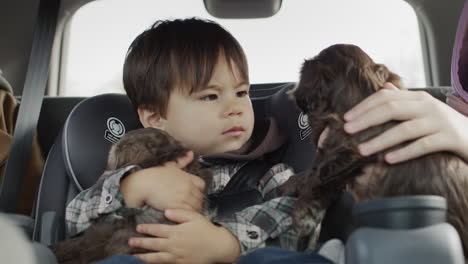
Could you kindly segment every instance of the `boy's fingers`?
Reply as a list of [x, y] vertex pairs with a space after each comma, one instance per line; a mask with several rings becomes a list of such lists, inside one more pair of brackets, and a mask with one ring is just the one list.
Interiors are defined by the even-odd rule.
[[198, 191], [192, 191], [192, 194], [193, 206], [196, 212], [201, 212], [203, 204], [204, 199], [204, 195]]
[[146, 234], [154, 237], [161, 238], [168, 238], [171, 232], [171, 227], [173, 226], [162, 224], [141, 224], [137, 226], [137, 232], [142, 234]]
[[194, 176], [192, 180], [192, 183], [202, 192], [204, 192], [204, 190], [206, 186], [205, 181], [199, 177], [195, 176]]
[[194, 158], [194, 154], [193, 151], [188, 151], [184, 156], [180, 157], [176, 160], [176, 163], [179, 168], [185, 168], [188, 164], [192, 162]]
[[200, 215], [199, 214], [198, 212], [178, 209], [170, 209], [165, 211], [165, 216], [170, 220], [179, 223], [183, 223], [188, 222], [193, 220]]
[[200, 211], [200, 204], [196, 199], [195, 197], [191, 196], [190, 196], [188, 200], [189, 201], [182, 202], [167, 209], [178, 209], [190, 211], [196, 211], [196, 212]]
[[415, 139], [424, 136], [431, 134], [433, 129], [431, 125], [426, 124], [425, 120], [421, 119], [417, 119], [401, 123], [389, 129], [383, 133], [376, 137], [370, 140], [359, 145], [359, 150], [362, 155], [367, 156], [386, 149], [390, 147], [395, 146], [406, 141]]
[[130, 247], [136, 248], [140, 248], [145, 249], [151, 251], [161, 251], [165, 252], [169, 250], [168, 244], [168, 240], [164, 238], [144, 237], [132, 237], [134, 238], [130, 238], [128, 243]]
[[163, 164], [165, 165], [162, 166], [169, 167], [177, 167], [178, 169], [179, 165], [176, 161], [169, 161]]
[[157, 252], [153, 253], [139, 254], [133, 255], [136, 257], [148, 263], [155, 264], [169, 264], [176, 263], [176, 257], [173, 255], [169, 253], [165, 252]]
[[192, 199], [187, 203], [181, 203], [170, 208], [175, 208], [179, 209], [195, 211], [197, 210], [197, 203]]
[[193, 190], [192, 190], [191, 194], [193, 198], [194, 199], [198, 202], [203, 201], [204, 199], [204, 194], [197, 189]]
[[389, 82], [386, 82], [383, 87], [384, 89], [393, 90], [400, 90], [400, 89], [396, 87], [393, 83]]

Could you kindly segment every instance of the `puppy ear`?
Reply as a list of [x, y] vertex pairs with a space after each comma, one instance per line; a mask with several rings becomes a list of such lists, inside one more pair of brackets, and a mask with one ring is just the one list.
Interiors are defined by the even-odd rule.
[[305, 60], [301, 69], [300, 80], [296, 88], [292, 92], [297, 105], [303, 113], [307, 114], [309, 125], [313, 128], [311, 138], [313, 144], [316, 145], [320, 134], [325, 127], [325, 117], [329, 115], [330, 107], [330, 103], [332, 99], [331, 95], [334, 91], [333, 87], [329, 87], [329, 82], [333, 75], [328, 67], [324, 66], [322, 62], [317, 59]]
[[389, 82], [393, 84], [398, 88], [400, 89], [404, 89], [402, 85], [401, 79], [400, 76], [390, 71], [385, 65], [381, 64], [376, 64], [374, 67], [374, 72], [376, 76], [376, 80], [379, 85], [379, 88], [382, 89], [384, 83]]
[[118, 156], [116, 152], [116, 144], [113, 144], [111, 147], [110, 152], [109, 150], [107, 165], [106, 169], [109, 170], [116, 170], [119, 162], [118, 161], [117, 156]]
[[328, 103], [330, 90], [327, 79], [328, 69], [321, 64], [321, 62], [315, 59], [305, 61], [301, 69], [300, 78], [299, 83], [291, 93], [296, 101], [296, 103], [303, 113], [308, 113], [312, 112], [316, 113], [324, 109]]

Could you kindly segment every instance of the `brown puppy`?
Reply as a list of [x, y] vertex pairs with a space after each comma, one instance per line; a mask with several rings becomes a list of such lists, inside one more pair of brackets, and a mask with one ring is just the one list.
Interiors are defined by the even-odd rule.
[[[54, 253], [60, 263], [86, 263], [103, 259], [113, 255], [124, 254], [144, 253], [146, 250], [128, 247], [128, 241], [129, 237], [145, 236], [136, 232], [136, 225], [144, 223], [156, 223], [173, 224], [163, 216], [165, 212], [146, 206], [142, 208], [123, 208], [116, 212], [105, 216], [86, 230], [73, 238], [51, 246]], [[107, 170], [113, 170], [131, 165], [137, 165], [142, 168], [159, 166], [169, 161], [174, 161], [183, 156], [189, 151], [165, 132], [152, 128], [132, 130], [111, 147], [108, 158]], [[212, 172], [208, 169], [202, 169], [196, 158], [184, 169], [189, 173], [200, 176], [205, 182], [208, 187], [212, 181]], [[209, 214], [207, 204], [205, 204], [205, 214]]]
[[[448, 220], [458, 231], [462, 239], [466, 254], [468, 250], [468, 165], [455, 154], [443, 152], [430, 154], [413, 160], [393, 165], [387, 164], [383, 158], [386, 152], [402, 147], [398, 146], [390, 150], [367, 157], [360, 156], [357, 146], [400, 123], [395, 121], [373, 127], [351, 136], [344, 131], [344, 114], [356, 104], [382, 88], [385, 82], [391, 82], [401, 89], [400, 78], [383, 65], [374, 63], [370, 57], [357, 46], [349, 45], [334, 45], [324, 50], [312, 59], [305, 61], [301, 71], [300, 81], [292, 93], [302, 111], [307, 114], [310, 125], [314, 130], [312, 136], [313, 143], [317, 144], [321, 138], [313, 168], [290, 178], [280, 189], [283, 194], [298, 197], [293, 213], [294, 224], [298, 232], [307, 233], [312, 226], [319, 221], [318, 212], [328, 207], [345, 190], [352, 192], [358, 200], [405, 195], [440, 195], [448, 200]], [[328, 133], [321, 134], [327, 128]]]

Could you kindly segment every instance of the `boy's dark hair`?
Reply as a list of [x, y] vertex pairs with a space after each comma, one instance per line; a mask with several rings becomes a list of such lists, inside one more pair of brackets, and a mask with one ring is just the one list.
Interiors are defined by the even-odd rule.
[[[294, 195], [298, 197], [293, 213], [294, 222], [299, 231], [306, 232], [311, 220], [316, 221], [317, 210], [328, 207], [348, 187], [361, 199], [407, 195], [439, 195], [445, 197], [448, 203], [448, 220], [458, 231], [462, 239], [465, 252], [468, 252], [468, 220], [466, 216], [468, 212], [468, 178], [466, 174], [468, 167], [464, 161], [454, 154], [443, 152], [429, 154], [419, 158], [393, 165], [386, 164], [383, 156], [390, 151], [400, 148], [407, 143], [365, 158], [359, 154], [358, 145], [376, 136], [400, 123], [394, 121], [370, 128], [354, 135], [347, 134], [343, 129], [344, 123], [343, 117], [346, 112], [359, 102], [382, 88], [385, 82], [391, 82], [401, 89], [400, 78], [382, 65], [374, 63], [370, 57], [356, 45], [334, 45], [324, 50], [312, 59], [305, 62], [301, 71], [300, 81], [293, 94], [301, 110], [307, 114], [310, 123], [315, 132], [312, 140], [316, 145], [320, 132], [329, 127], [328, 137], [323, 141], [322, 147], [318, 149], [314, 165], [311, 170], [290, 178], [281, 188], [283, 194]], [[363, 174], [364, 170], [370, 175], [367, 183], [360, 183], [357, 177]]]
[[155, 112], [165, 117], [169, 96], [176, 87], [181, 88], [185, 92], [190, 93], [202, 90], [206, 87], [212, 76], [214, 68], [220, 56], [224, 56], [232, 71], [238, 70], [239, 77], [248, 82], [248, 69], [246, 57], [240, 45], [232, 35], [218, 24], [212, 21], [193, 18], [188, 19], [166, 20], [160, 20], [156, 22], [148, 29], [139, 35], [131, 44], [126, 55], [123, 72], [123, 81], [126, 92], [135, 108], [141, 107]]

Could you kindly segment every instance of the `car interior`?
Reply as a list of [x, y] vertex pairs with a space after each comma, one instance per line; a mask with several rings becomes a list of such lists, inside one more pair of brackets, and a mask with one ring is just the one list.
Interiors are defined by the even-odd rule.
[[[61, 74], [64, 58], [62, 53], [67, 43], [67, 30], [74, 14], [93, 0], [3, 0], [0, 10], [0, 90], [10, 94], [21, 103], [15, 112], [16, 123], [8, 138], [9, 149], [0, 151], [0, 169], [3, 173], [0, 192], [0, 216], [8, 219], [15, 225], [4, 227], [22, 230], [33, 251], [34, 259], [32, 263], [58, 263], [47, 246], [66, 239], [65, 224], [65, 207], [81, 191], [93, 185], [104, 170], [108, 151], [117, 137], [108, 122], [115, 119], [126, 132], [142, 126], [128, 98], [122, 93], [105, 93], [87, 96], [64, 96], [60, 94]], [[319, 243], [335, 237], [345, 242], [345, 263], [353, 264], [376, 263], [465, 263], [461, 242], [456, 230], [446, 220], [447, 205], [444, 198], [436, 196], [415, 196], [381, 199], [356, 204], [349, 193], [344, 193], [340, 199], [328, 209], [322, 225]], [[409, 90], [424, 90], [444, 103], [454, 84], [453, 62], [461, 59], [455, 53], [456, 42], [463, 42], [465, 26], [461, 24], [462, 16], [468, 16], [468, 5], [462, 0], [441, 1], [435, 0], [394, 0], [409, 5], [417, 17], [425, 85], [416, 87], [408, 86]], [[295, 79], [290, 80], [252, 83], [250, 93], [256, 119], [274, 118], [287, 137], [286, 146], [279, 159], [299, 172], [311, 167], [316, 147], [308, 137], [314, 128], [309, 126], [300, 110], [286, 92], [295, 87]], [[198, 0], [211, 18], [231, 20], [253, 19], [248, 23], [255, 23], [279, 15], [289, 0]], [[29, 183], [27, 166], [36, 139], [45, 162], [40, 171], [40, 184]], [[29, 184], [31, 201], [24, 201], [23, 188]], [[225, 206], [235, 208], [242, 198], [234, 197]], [[386, 15], [384, 11], [379, 15], [391, 20], [399, 20], [398, 14]], [[29, 202], [30, 206], [20, 210], [18, 204]], [[275, 38], [282, 38], [283, 31], [277, 30]], [[0, 228], [0, 237], [8, 233]], [[6, 261], [15, 262], [6, 253]], [[159, 6], [169, 2], [160, 0]], [[138, 1], [132, 1], [132, 5], [138, 5]], [[0, 247], [0, 259], [4, 251]], [[293, 43], [287, 49], [295, 48]], [[3, 109], [9, 107], [5, 102]]]

